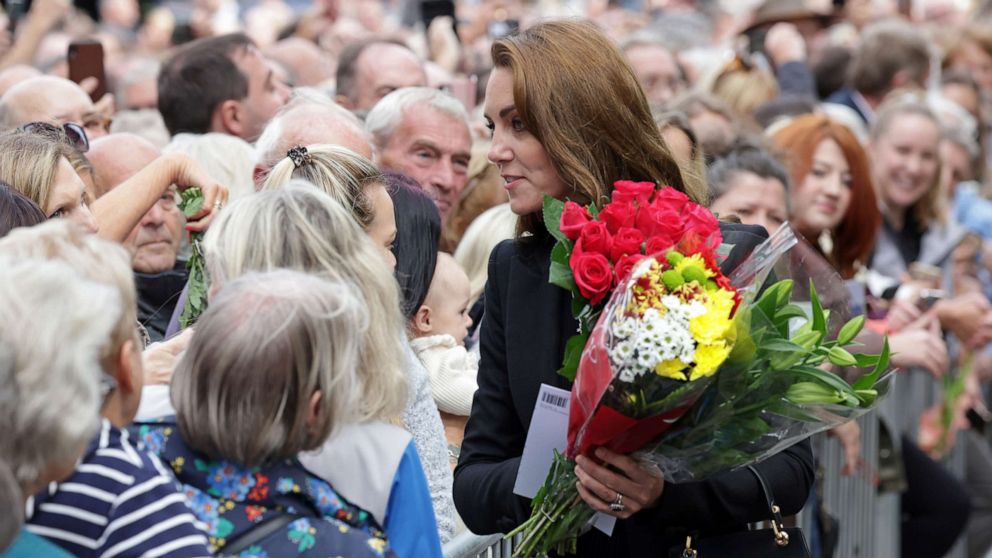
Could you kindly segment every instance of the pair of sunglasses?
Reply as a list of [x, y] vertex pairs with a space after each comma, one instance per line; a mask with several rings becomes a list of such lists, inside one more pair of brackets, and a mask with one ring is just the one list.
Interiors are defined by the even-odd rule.
[[19, 129], [25, 132], [41, 135], [54, 140], [66, 143], [83, 153], [87, 152], [89, 148], [89, 142], [84, 128], [78, 124], [69, 122], [62, 125], [61, 127], [44, 122], [33, 122], [22, 125]]

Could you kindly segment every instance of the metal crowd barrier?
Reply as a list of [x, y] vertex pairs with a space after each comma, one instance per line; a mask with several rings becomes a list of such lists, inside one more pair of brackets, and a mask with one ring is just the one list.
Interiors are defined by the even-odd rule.
[[502, 534], [480, 536], [466, 530], [444, 545], [442, 549], [444, 558], [511, 558], [514, 542], [519, 542], [519, 536], [513, 540], [504, 540]]
[[[841, 472], [844, 462], [843, 451], [838, 441], [825, 435], [813, 437], [813, 446], [822, 480], [822, 499], [825, 510], [838, 521], [838, 539], [833, 558], [854, 558], [863, 557], [894, 558], [900, 556], [900, 494], [893, 492], [878, 492], [876, 485], [879, 461], [880, 420], [889, 426], [898, 448], [900, 435], [905, 432], [912, 440], [917, 438], [920, 417], [923, 411], [937, 402], [942, 396], [939, 383], [926, 373], [920, 371], [902, 372], [894, 381], [892, 391], [877, 410], [859, 419], [861, 430], [861, 455], [864, 465], [855, 476], [843, 476]], [[960, 479], [964, 478], [966, 445], [960, 433], [957, 442], [945, 463], [953, 475]], [[967, 558], [966, 539], [964, 535], [944, 558]], [[808, 532], [814, 520], [812, 510], [804, 510], [799, 522]]]

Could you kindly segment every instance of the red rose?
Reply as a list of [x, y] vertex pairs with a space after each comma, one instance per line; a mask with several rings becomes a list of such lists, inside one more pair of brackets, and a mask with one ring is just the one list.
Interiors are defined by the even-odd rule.
[[636, 182], [623, 180], [614, 182], [614, 188], [612, 194], [612, 201], [615, 202], [627, 203], [635, 201], [642, 205], [647, 205], [655, 189], [656, 185], [651, 182]]
[[569, 263], [576, 283], [582, 296], [589, 300], [591, 304], [595, 305], [601, 302], [610, 289], [613, 283], [613, 271], [606, 257], [599, 253], [591, 253], [580, 250], [573, 250]]
[[579, 240], [585, 252], [593, 252], [601, 254], [606, 257], [610, 256], [612, 244], [612, 237], [605, 224], [599, 221], [590, 221], [583, 226], [580, 233]]
[[648, 249], [647, 254], [653, 253], [650, 248], [653, 239], [656, 245], [659, 241], [667, 247], [671, 246], [679, 240], [682, 230], [682, 219], [676, 212], [670, 209], [649, 206], [639, 209], [636, 220], [636, 226], [644, 235], [648, 242]]
[[641, 254], [641, 248], [644, 241], [644, 234], [639, 230], [633, 228], [625, 227], [619, 230], [613, 238], [613, 244], [609, 259], [613, 262], [618, 262], [621, 257], [625, 255]]
[[563, 212], [561, 216], [559, 228], [564, 235], [570, 240], [574, 242], [578, 239], [582, 228], [585, 224], [591, 221], [591, 217], [586, 209], [575, 202], [566, 201]]
[[613, 202], [606, 205], [599, 214], [598, 219], [605, 224], [610, 234], [616, 234], [622, 227], [634, 227], [635, 217], [637, 211], [632, 203], [626, 202]]
[[682, 236], [695, 235], [701, 239], [709, 239], [719, 232], [719, 222], [712, 212], [701, 206], [694, 204], [688, 204], [682, 214], [683, 226]]
[[645, 253], [649, 255], [661, 254], [671, 249], [675, 244], [675, 240], [669, 237], [659, 235], [648, 239], [646, 243]]
[[685, 194], [670, 186], [666, 186], [658, 190], [652, 202], [652, 206], [672, 209], [677, 212], [681, 212], [686, 204], [689, 203], [689, 199]]
[[618, 285], [625, 281], [635, 266], [647, 256], [640, 254], [633, 254], [629, 255], [625, 255], [618, 260], [615, 266], [616, 284]]

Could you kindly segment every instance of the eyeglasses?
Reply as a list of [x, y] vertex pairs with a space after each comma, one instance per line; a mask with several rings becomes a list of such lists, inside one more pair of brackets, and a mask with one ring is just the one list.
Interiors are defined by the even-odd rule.
[[46, 137], [53, 140], [68, 144], [83, 153], [87, 152], [89, 148], [89, 142], [84, 128], [78, 124], [69, 122], [62, 125], [61, 127], [44, 122], [32, 122], [22, 125], [19, 129], [24, 132], [36, 134]]

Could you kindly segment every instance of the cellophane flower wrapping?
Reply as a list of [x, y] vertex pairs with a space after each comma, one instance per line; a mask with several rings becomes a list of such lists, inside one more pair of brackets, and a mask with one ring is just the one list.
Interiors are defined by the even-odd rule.
[[532, 501], [532, 517], [516, 530], [525, 536], [513, 555], [520, 557], [575, 551], [577, 536], [591, 525], [594, 513], [576, 493], [575, 458], [603, 447], [657, 465], [668, 484], [696, 480], [758, 462], [813, 434], [862, 415], [888, 390], [888, 346], [878, 355], [854, 354], [848, 350], [864, 324], [863, 316], [848, 320], [849, 301], [845, 284], [822, 257], [786, 224], [725, 275], [717, 264], [734, 249], [724, 244], [719, 229], [712, 225], [685, 227], [659, 250], [647, 234], [640, 254], [609, 260], [615, 282], [606, 299], [596, 265], [577, 265], [574, 258], [592, 244], [583, 242], [600, 229], [589, 218], [608, 220], [609, 204], [599, 216], [566, 206], [560, 231], [570, 238], [559, 238], [559, 258], [570, 251], [576, 289], [566, 267], [552, 265], [551, 282], [573, 290], [573, 309], [581, 325], [577, 348], [567, 348], [563, 373], [574, 369], [566, 454], [558, 455], [542, 489]]
[[[858, 318], [849, 321], [850, 303], [845, 283], [832, 267], [807, 243], [786, 226], [757, 249], [729, 276], [745, 301], [735, 318], [737, 344], [704, 392], [674, 424], [638, 453], [643, 460], [656, 463], [669, 483], [678, 483], [696, 480], [759, 462], [814, 434], [859, 417], [870, 410], [878, 397], [888, 392], [891, 375], [887, 369], [887, 354], [882, 362], [877, 356], [852, 354], [842, 346], [850, 344], [862, 321]], [[860, 383], [849, 384], [844, 376], [859, 376]], [[858, 373], [857, 366], [876, 369], [869, 374]], [[827, 339], [834, 339], [834, 346], [821, 346]]]

